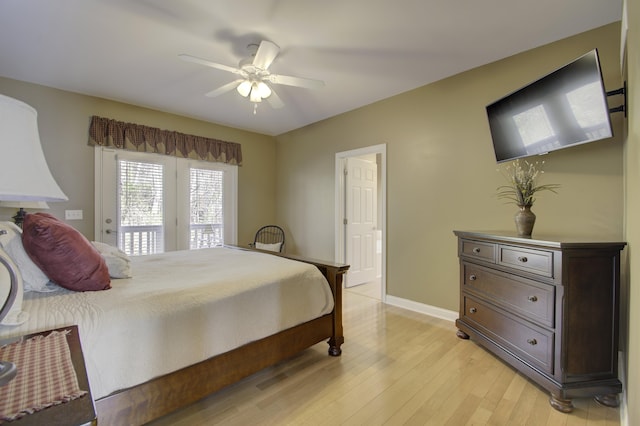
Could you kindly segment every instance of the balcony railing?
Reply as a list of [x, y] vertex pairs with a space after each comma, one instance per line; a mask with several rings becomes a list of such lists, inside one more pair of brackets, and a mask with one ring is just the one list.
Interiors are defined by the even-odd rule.
[[[118, 245], [123, 251], [129, 255], [146, 255], [164, 252], [163, 225], [148, 225], [146, 226], [121, 226], [118, 238]], [[190, 227], [190, 249], [196, 249], [220, 246], [224, 244], [222, 224], [192, 224]]]
[[223, 229], [223, 224], [190, 224], [190, 249], [196, 249], [220, 246], [224, 244]]
[[123, 251], [129, 255], [144, 255], [164, 252], [163, 225], [151, 225], [149, 226], [121, 226], [119, 230], [118, 239], [118, 245]]

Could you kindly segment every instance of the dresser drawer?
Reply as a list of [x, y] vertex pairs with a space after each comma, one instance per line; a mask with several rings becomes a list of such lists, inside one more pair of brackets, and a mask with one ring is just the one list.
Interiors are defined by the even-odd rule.
[[479, 294], [483, 298], [488, 299], [508, 310], [545, 326], [554, 327], [555, 287], [541, 283], [469, 263], [462, 262], [464, 290], [470, 292]]
[[497, 245], [495, 244], [462, 239], [461, 242], [460, 255], [471, 258], [479, 259], [495, 263], [496, 259]]
[[546, 330], [502, 312], [488, 304], [468, 295], [464, 295], [463, 306], [464, 310], [463, 321], [485, 334], [498, 344], [519, 357], [548, 373], [553, 375], [553, 355], [554, 351], [553, 332]]
[[498, 257], [497, 262], [498, 264], [548, 277], [553, 277], [553, 252], [541, 250], [529, 249], [505, 245], [500, 245], [498, 249]]

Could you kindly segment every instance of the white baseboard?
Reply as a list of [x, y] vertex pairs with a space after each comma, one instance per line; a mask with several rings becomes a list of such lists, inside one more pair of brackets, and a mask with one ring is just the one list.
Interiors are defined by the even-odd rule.
[[417, 302], [393, 296], [387, 294], [385, 301], [385, 303], [423, 314], [453, 322], [459, 317], [458, 311], [453, 311]]

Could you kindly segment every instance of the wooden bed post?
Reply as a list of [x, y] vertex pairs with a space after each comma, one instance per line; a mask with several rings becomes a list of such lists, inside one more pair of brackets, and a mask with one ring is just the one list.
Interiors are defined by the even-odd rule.
[[293, 255], [278, 253], [271, 253], [279, 256], [315, 265], [325, 277], [329, 284], [334, 297], [334, 309], [332, 313], [333, 330], [332, 335], [328, 342], [329, 346], [329, 355], [334, 356], [341, 356], [341, 346], [344, 342], [342, 319], [342, 298], [343, 276], [348, 270], [350, 266], [345, 264], [329, 262]]
[[[341, 346], [344, 342], [342, 319], [342, 298], [343, 276], [349, 270], [350, 265], [319, 260], [296, 255], [267, 251], [256, 249], [250, 249], [253, 251], [258, 251], [302, 262], [311, 264], [317, 267], [327, 280], [334, 296], [334, 309], [332, 313], [332, 324], [333, 326], [332, 335], [328, 342], [329, 346], [329, 355], [334, 356], [341, 356]], [[245, 250], [250, 250], [243, 247], [230, 245], [227, 247]]]
[[335, 356], [341, 356], [341, 346], [344, 342], [342, 319], [342, 289], [343, 277], [349, 267], [348, 265], [326, 265], [315, 264], [326, 278], [334, 295], [334, 304], [341, 309], [334, 308], [332, 315], [333, 323], [333, 330], [332, 337], [328, 340], [329, 348], [328, 355]]

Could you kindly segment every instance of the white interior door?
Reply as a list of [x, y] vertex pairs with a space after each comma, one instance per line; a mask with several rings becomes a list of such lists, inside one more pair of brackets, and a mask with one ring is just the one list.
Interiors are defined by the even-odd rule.
[[345, 201], [346, 225], [345, 229], [346, 241], [346, 258], [351, 267], [346, 276], [346, 286], [349, 287], [375, 280], [377, 276], [376, 260], [377, 212], [377, 166], [375, 162], [357, 158], [346, 158], [345, 188]]

